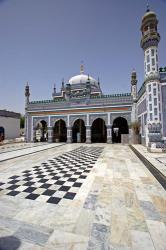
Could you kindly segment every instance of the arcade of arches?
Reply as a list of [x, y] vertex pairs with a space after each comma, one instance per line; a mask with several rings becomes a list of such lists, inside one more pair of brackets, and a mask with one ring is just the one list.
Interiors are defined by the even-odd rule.
[[57, 120], [52, 128], [47, 126], [47, 122], [43, 120], [40, 121], [35, 128], [34, 133], [34, 141], [38, 142], [39, 141], [43, 142], [47, 141], [52, 142], [61, 142], [78, 143], [76, 142], [85, 143], [110, 143], [108, 142], [117, 143], [121, 143], [122, 137], [122, 135], [130, 134], [129, 133], [128, 123], [126, 119], [122, 117], [117, 117], [113, 122], [112, 126], [110, 125], [108, 126], [103, 119], [99, 118], [96, 118], [93, 122], [91, 126], [86, 126], [84, 120], [80, 119], [75, 120], [71, 128], [66, 126], [66, 122], [62, 119]]

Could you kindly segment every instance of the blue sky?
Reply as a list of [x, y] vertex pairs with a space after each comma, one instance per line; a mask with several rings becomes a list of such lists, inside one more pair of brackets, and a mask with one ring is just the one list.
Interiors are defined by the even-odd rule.
[[[95, 78], [100, 77], [102, 90], [106, 94], [128, 92], [130, 91], [130, 75], [133, 68], [135, 68], [138, 74], [139, 86], [142, 84], [144, 76], [143, 67], [143, 52], [140, 46], [140, 42], [141, 34], [140, 29], [141, 19], [146, 10], [146, 0], [49, 0], [0, 0], [0, 86], [1, 90], [0, 105], [0, 109], [6, 109], [24, 113], [24, 88], [27, 81], [29, 82], [31, 94], [30, 99], [37, 100], [50, 99], [54, 83], [55, 83], [58, 91], [61, 86], [61, 81], [63, 77], [66, 81], [74, 75], [79, 73], [80, 63], [83, 59], [85, 67], [85, 71]], [[151, 9], [156, 11], [159, 21], [159, 32], [161, 36], [161, 41], [159, 45], [159, 58], [160, 66], [166, 66], [166, 0], [149, 0]]]

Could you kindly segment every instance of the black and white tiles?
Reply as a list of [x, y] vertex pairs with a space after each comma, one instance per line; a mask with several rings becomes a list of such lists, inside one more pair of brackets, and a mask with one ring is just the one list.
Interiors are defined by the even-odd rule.
[[14, 175], [8, 178], [7, 182], [0, 181], [0, 191], [6, 190], [6, 195], [29, 199], [34, 200], [43, 201], [49, 203], [57, 204], [63, 199], [68, 199], [73, 200], [84, 181], [87, 177], [89, 173], [94, 166], [103, 149], [102, 147], [94, 147], [82, 146], [78, 148], [51, 159], [47, 161], [42, 163], [41, 165], [37, 165], [29, 169], [22, 172], [18, 175]]

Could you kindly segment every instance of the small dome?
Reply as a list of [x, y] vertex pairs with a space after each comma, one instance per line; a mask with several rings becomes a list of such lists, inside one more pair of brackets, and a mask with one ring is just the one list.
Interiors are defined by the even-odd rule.
[[97, 82], [95, 79], [90, 76], [89, 76], [85, 74], [81, 74], [79, 75], [73, 76], [73, 77], [69, 79], [69, 84], [73, 85], [74, 84], [78, 84], [82, 83], [85, 84], [88, 80], [88, 78], [91, 84], [96, 84]]
[[151, 18], [155, 18], [156, 20], [156, 13], [152, 11], [147, 11], [142, 18], [142, 21], [148, 17], [149, 18], [150, 17]]

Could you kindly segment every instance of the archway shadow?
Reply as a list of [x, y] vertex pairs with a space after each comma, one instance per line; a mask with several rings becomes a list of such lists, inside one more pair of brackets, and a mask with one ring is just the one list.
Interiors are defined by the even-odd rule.
[[[121, 143], [121, 135], [124, 134], [129, 134], [129, 132], [128, 123], [126, 119], [122, 117], [118, 117], [113, 121], [112, 130], [112, 142], [115, 143]], [[115, 129], [118, 129], [116, 133]]]
[[0, 237], [0, 250], [16, 250], [20, 247], [21, 243], [21, 241], [17, 238], [14, 236], [7, 236], [5, 237]]
[[[86, 129], [84, 121], [81, 119], [77, 119], [74, 123], [72, 129], [72, 142], [75, 143], [79, 142], [84, 143], [86, 140]], [[77, 137], [78, 135], [79, 133], [79, 138]]]
[[107, 141], [107, 130], [104, 119], [98, 118], [94, 120], [91, 127], [91, 142], [94, 143], [106, 143]]

